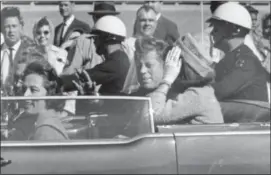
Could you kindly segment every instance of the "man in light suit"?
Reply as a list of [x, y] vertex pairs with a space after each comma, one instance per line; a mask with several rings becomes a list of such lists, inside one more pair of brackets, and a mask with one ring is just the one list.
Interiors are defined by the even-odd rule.
[[[151, 6], [156, 10], [157, 14], [157, 26], [153, 36], [158, 39], [162, 39], [163, 40], [169, 44], [173, 44], [180, 36], [177, 25], [172, 21], [167, 18], [161, 14], [161, 3], [163, 2], [155, 0], [157, 1], [145, 1], [144, 3], [147, 5]], [[135, 26], [134, 29], [135, 31]]]
[[1, 46], [1, 88], [9, 88], [13, 86], [14, 84], [14, 70], [16, 69], [18, 60], [21, 55], [25, 50], [25, 49], [29, 47], [31, 43], [26, 41], [22, 36], [23, 36], [23, 32], [22, 31], [24, 23], [20, 11], [17, 7], [6, 7], [1, 10], [1, 30], [3, 33], [4, 38], [4, 42]]
[[70, 36], [73, 32], [85, 33], [89, 33], [91, 29], [90, 29], [89, 25], [75, 18], [73, 12], [75, 4], [74, 1], [60, 1], [59, 4], [59, 11], [61, 15], [63, 18], [63, 22], [60, 24], [55, 28], [54, 45], [60, 47], [61, 47], [62, 44], [67, 41]]

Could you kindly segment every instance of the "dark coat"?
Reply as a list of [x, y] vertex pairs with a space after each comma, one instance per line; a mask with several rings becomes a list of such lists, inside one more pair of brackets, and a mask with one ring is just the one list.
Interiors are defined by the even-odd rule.
[[54, 45], [59, 47], [66, 41], [67, 41], [72, 32], [77, 31], [79, 31], [81, 33], [89, 33], [91, 30], [89, 25], [84, 22], [81, 21], [75, 18], [71, 24], [68, 28], [65, 34], [63, 39], [62, 40], [60, 36], [61, 34], [60, 28], [61, 30], [62, 23], [58, 25], [55, 29], [54, 44]]
[[160, 39], [164, 40], [165, 41], [169, 44], [172, 45], [180, 36], [177, 25], [172, 21], [168, 19], [162, 15], [161, 15], [158, 21], [156, 29], [154, 33], [154, 37]]
[[229, 100], [236, 99], [251, 100], [266, 101], [268, 100], [267, 95], [267, 75], [265, 71], [257, 57], [253, 53], [246, 45], [243, 44], [231, 52], [227, 53], [223, 59], [217, 64], [215, 69], [216, 71], [216, 77], [215, 82], [212, 87], [215, 89], [215, 94], [219, 101]]
[[[130, 66], [130, 62], [128, 57], [126, 53], [123, 51], [119, 50], [110, 54], [105, 60], [105, 61], [100, 64], [96, 65], [94, 68], [86, 70], [90, 77], [92, 81], [96, 81], [97, 85], [101, 85], [101, 87], [99, 91], [102, 95], [120, 95], [120, 93], [123, 88], [124, 83]], [[76, 90], [75, 86], [73, 85], [72, 80], [78, 81], [78, 78], [74, 75], [76, 74], [72, 74], [70, 75], [65, 75], [61, 76], [62, 84], [64, 88], [64, 91], [69, 91]]]

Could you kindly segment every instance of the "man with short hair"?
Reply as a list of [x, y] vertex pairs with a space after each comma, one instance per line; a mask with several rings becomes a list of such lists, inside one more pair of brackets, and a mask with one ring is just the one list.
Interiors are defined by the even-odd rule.
[[150, 6], [144, 5], [143, 6], [139, 8], [137, 12], [136, 25], [138, 26], [138, 30], [135, 36], [135, 37], [140, 36], [153, 36], [157, 26], [157, 22], [156, 18], [157, 14], [154, 8]]
[[157, 22], [157, 26], [153, 36], [156, 38], [161, 39], [165, 41], [170, 45], [174, 43], [180, 36], [177, 25], [172, 21], [167, 18], [163, 15], [161, 13], [162, 10], [161, 9], [162, 1], [155, 0], [153, 1], [145, 1], [144, 3], [154, 8], [157, 14], [156, 18]]
[[24, 22], [20, 12], [19, 8], [15, 7], [6, 7], [1, 10], [1, 31], [3, 32], [4, 40], [5, 41], [1, 46], [1, 80], [2, 88], [6, 88], [5, 87], [9, 88], [13, 87], [14, 75], [14, 68], [16, 67], [18, 59], [19, 58], [21, 53], [31, 44], [22, 39], [23, 28]]
[[61, 15], [63, 18], [63, 22], [56, 27], [55, 30], [54, 45], [61, 47], [61, 46], [64, 42], [68, 40], [69, 37], [73, 32], [86, 33], [90, 32], [90, 28], [89, 25], [75, 18], [74, 14], [73, 14], [75, 3], [74, 1], [60, 1], [59, 4], [59, 11]]

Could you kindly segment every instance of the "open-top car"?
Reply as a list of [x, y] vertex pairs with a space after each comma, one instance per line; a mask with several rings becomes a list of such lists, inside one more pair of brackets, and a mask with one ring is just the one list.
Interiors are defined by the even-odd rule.
[[[252, 117], [248, 116], [249, 120], [240, 119], [238, 124], [237, 117], [229, 116], [226, 124], [184, 125], [179, 124], [167, 125], [155, 125], [150, 98], [141, 97], [105, 96], [50, 97], [2, 97], [1, 102], [1, 174], [18, 173], [28, 174], [37, 173], [89, 173], [144, 174], [148, 173], [155, 174], [193, 174], [198, 173], [202, 174], [233, 173], [253, 174], [270, 173], [270, 113], [266, 112], [271, 108], [261, 106], [260, 114], [251, 113]], [[47, 103], [52, 101], [57, 105], [68, 99], [80, 104], [83, 109], [75, 114], [59, 115], [59, 119], [65, 129], [68, 139], [62, 140], [42, 140], [14, 138], [16, 132], [15, 123], [20, 120], [29, 117], [22, 106], [29, 105], [29, 101], [46, 100]], [[246, 104], [249, 108], [257, 107], [257, 103], [244, 102], [237, 101], [235, 105]]]

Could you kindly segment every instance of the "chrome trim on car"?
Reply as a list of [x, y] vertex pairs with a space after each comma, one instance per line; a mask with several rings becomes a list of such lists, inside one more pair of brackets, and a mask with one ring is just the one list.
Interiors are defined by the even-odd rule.
[[107, 99], [111, 99], [128, 100], [150, 100], [150, 97], [146, 97], [128, 96], [53, 96], [33, 97], [17, 96], [13, 96], [11, 97], [1, 97], [1, 101], [9, 101], [28, 100], [78, 100], [91, 100], [102, 99], [100, 100]]
[[153, 138], [155, 139], [160, 138], [171, 137], [173, 140], [173, 133], [163, 133], [161, 134], [145, 134], [137, 136], [133, 138], [121, 139], [105, 139], [81, 140], [73, 140], [53, 141], [1, 141], [1, 148], [6, 147], [15, 147], [30, 146], [28, 147], [37, 146], [71, 146], [90, 145], [114, 145], [125, 144], [129, 144], [133, 142], [136, 142], [143, 139], [149, 138]]

